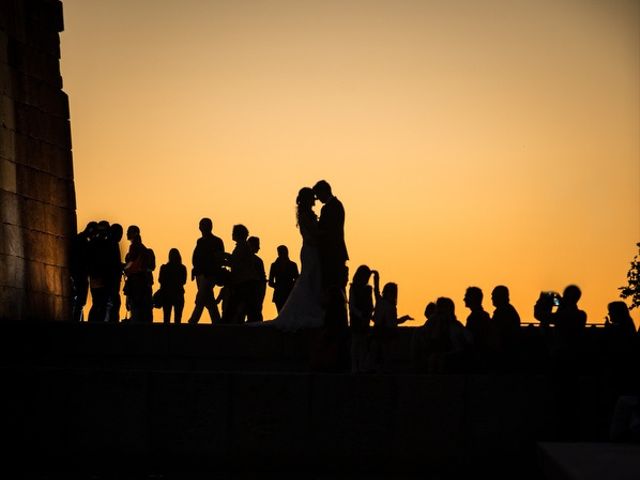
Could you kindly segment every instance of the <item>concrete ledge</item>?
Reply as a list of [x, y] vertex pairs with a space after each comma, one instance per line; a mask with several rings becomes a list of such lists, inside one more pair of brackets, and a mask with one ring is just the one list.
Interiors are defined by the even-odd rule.
[[542, 469], [546, 479], [551, 480], [636, 480], [640, 478], [640, 445], [603, 443], [541, 443], [538, 447]]

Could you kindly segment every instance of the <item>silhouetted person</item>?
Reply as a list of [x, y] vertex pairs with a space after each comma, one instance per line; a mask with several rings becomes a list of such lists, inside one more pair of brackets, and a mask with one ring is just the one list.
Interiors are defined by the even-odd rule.
[[132, 225], [127, 228], [127, 238], [130, 242], [129, 250], [125, 257], [125, 265], [124, 272], [126, 276], [124, 291], [127, 298], [127, 306], [130, 313], [130, 321], [137, 323], [152, 323], [153, 319], [152, 312], [153, 307], [152, 302], [153, 271], [155, 270], [155, 256], [152, 250], [146, 247], [142, 242], [139, 226]]
[[489, 349], [489, 340], [491, 324], [491, 317], [487, 311], [485, 311], [482, 305], [483, 297], [483, 293], [481, 289], [475, 286], [467, 287], [464, 298], [465, 305], [471, 312], [468, 316], [466, 322], [466, 327], [473, 337], [472, 355], [473, 359], [472, 364], [475, 370], [482, 371], [487, 367], [487, 357]]
[[[397, 316], [398, 287], [396, 283], [390, 282], [383, 287], [381, 295], [377, 298], [373, 316], [374, 330], [374, 356], [378, 371], [387, 372], [390, 370], [390, 357], [394, 342], [396, 337], [398, 325], [413, 319], [410, 315]], [[374, 274], [374, 289], [376, 293], [379, 291], [379, 276]]]
[[344, 236], [345, 211], [341, 202], [333, 194], [329, 183], [324, 180], [319, 180], [312, 189], [316, 197], [323, 205], [318, 223], [318, 245], [322, 275], [322, 280], [327, 304], [326, 307], [325, 326], [330, 329], [346, 329], [348, 325], [347, 315], [346, 288], [348, 281], [348, 268], [345, 264], [349, 258]]
[[245, 318], [255, 298], [255, 271], [253, 255], [247, 241], [249, 234], [248, 230], [243, 224], [236, 224], [232, 230], [232, 238], [236, 244], [232, 252], [227, 259], [231, 270], [230, 275], [230, 287], [228, 301], [228, 306], [225, 308], [226, 318], [223, 318], [224, 323], [239, 324], [244, 323]]
[[120, 315], [121, 301], [120, 292], [122, 280], [124, 264], [122, 262], [122, 258], [119, 244], [123, 237], [123, 226], [117, 223], [113, 223], [109, 229], [110, 251], [108, 286], [109, 293], [108, 308], [108, 321], [114, 323], [120, 322]]
[[428, 363], [432, 341], [431, 339], [433, 323], [437, 313], [437, 307], [435, 302], [428, 302], [424, 310], [425, 323], [413, 332], [411, 343], [411, 353], [415, 370], [421, 372], [426, 372], [428, 369]]
[[269, 274], [268, 285], [274, 289], [272, 300], [276, 307], [278, 314], [284, 305], [299, 275], [297, 264], [289, 258], [288, 248], [284, 245], [277, 246], [278, 257], [271, 265]]
[[76, 234], [71, 241], [69, 267], [71, 280], [72, 298], [72, 320], [78, 322], [83, 321], [83, 309], [87, 301], [89, 286], [89, 243], [93, 235], [93, 231], [97, 228], [97, 222], [91, 221], [86, 226], [84, 230]]
[[223, 267], [225, 255], [225, 249], [223, 240], [212, 233], [213, 223], [210, 218], [202, 218], [199, 223], [200, 236], [193, 251], [191, 279], [196, 281], [197, 289], [194, 309], [187, 323], [198, 323], [205, 307], [208, 311], [212, 324], [219, 322], [221, 318], [215, 301], [214, 288], [217, 283], [221, 283], [223, 275]]
[[508, 371], [513, 369], [518, 359], [518, 353], [520, 338], [520, 326], [521, 322], [519, 314], [510, 302], [510, 296], [508, 288], [502, 285], [494, 287], [492, 294], [492, 303], [495, 308], [491, 319], [490, 340], [491, 348], [493, 355], [493, 367], [500, 371]]
[[607, 309], [608, 313], [606, 326], [613, 330], [618, 331], [620, 335], [626, 338], [635, 338], [637, 331], [634, 322], [630, 314], [627, 304], [623, 301], [613, 301], [608, 304]]
[[263, 322], [262, 310], [266, 289], [267, 280], [263, 260], [257, 254], [260, 249], [260, 242], [259, 237], [251, 236], [247, 239], [247, 243], [252, 254], [252, 258], [254, 265], [254, 277], [253, 281], [255, 285], [252, 289], [250, 302], [247, 311], [247, 322]]
[[561, 297], [556, 311], [551, 316], [550, 325], [554, 326], [551, 349], [552, 375], [555, 397], [554, 402], [556, 406], [556, 427], [558, 431], [559, 440], [568, 441], [578, 440], [581, 420], [576, 407], [579, 403], [580, 393], [580, 385], [576, 374], [583, 363], [582, 352], [582, 339], [587, 317], [585, 312], [579, 309], [577, 304], [581, 296], [581, 290], [576, 285], [570, 285], [565, 288]]
[[[379, 286], [379, 279], [377, 271], [373, 271], [366, 265], [361, 265], [357, 269], [353, 277], [349, 290], [349, 312], [351, 336], [351, 372], [356, 373], [367, 372], [371, 367], [369, 338], [370, 330], [370, 323], [373, 317], [374, 305], [374, 294], [372, 286], [368, 283], [373, 273], [375, 285]], [[377, 291], [375, 295], [379, 297], [381, 292]]]
[[574, 371], [581, 362], [581, 357], [582, 341], [587, 319], [586, 313], [578, 308], [578, 302], [581, 297], [581, 290], [575, 285], [570, 285], [565, 288], [561, 297], [556, 311], [550, 316], [550, 324], [554, 326], [551, 354], [556, 369], [563, 370]]
[[435, 302], [429, 302], [426, 306], [424, 312], [425, 322], [422, 326], [426, 326], [434, 316], [437, 312], [437, 306]]
[[92, 302], [88, 317], [88, 322], [105, 322], [109, 320], [109, 303], [112, 284], [113, 271], [112, 260], [112, 243], [110, 239], [110, 223], [102, 219], [98, 224], [96, 228], [89, 244], [89, 280]]
[[172, 308], [174, 312], [174, 322], [178, 324], [181, 323], [182, 314], [184, 306], [184, 286], [187, 280], [187, 271], [185, 266], [182, 262], [182, 258], [177, 248], [173, 248], [169, 250], [168, 259], [168, 263], [161, 265], [158, 280], [160, 285], [164, 323], [170, 323], [171, 314]]
[[[605, 331], [604, 361], [599, 365], [605, 368], [610, 384], [617, 383], [619, 394], [629, 395], [629, 380], [638, 378], [638, 365], [640, 365], [640, 340], [628, 307], [624, 301], [613, 301], [608, 304], [607, 308], [608, 314], [606, 318]], [[635, 387], [636, 394], [640, 384], [635, 380]]]
[[426, 350], [418, 355], [419, 362], [418, 366], [420, 370], [430, 373], [460, 373], [466, 370], [467, 354], [472, 343], [471, 333], [456, 318], [454, 301], [447, 297], [439, 297], [436, 302], [436, 308], [422, 328], [423, 346]]

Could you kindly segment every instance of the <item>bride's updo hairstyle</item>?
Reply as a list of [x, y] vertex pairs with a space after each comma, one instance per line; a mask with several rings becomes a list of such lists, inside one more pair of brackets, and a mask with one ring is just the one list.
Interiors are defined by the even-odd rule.
[[304, 187], [299, 190], [296, 200], [297, 207], [296, 216], [299, 225], [300, 216], [305, 214], [310, 215], [314, 217], [316, 216], [312, 209], [315, 201], [315, 195], [312, 189], [308, 187]]

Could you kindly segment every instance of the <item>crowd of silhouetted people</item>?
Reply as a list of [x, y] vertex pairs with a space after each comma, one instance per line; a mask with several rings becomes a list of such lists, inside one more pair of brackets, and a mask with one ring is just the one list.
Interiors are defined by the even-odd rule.
[[[181, 323], [184, 307], [184, 287], [189, 278], [196, 283], [197, 291], [192, 312], [186, 322], [197, 324], [205, 308], [213, 325], [236, 325], [261, 322], [267, 286], [273, 289], [272, 301], [280, 312], [299, 275], [297, 264], [289, 258], [288, 249], [283, 245], [277, 246], [277, 259], [273, 262], [267, 276], [263, 260], [258, 255], [261, 241], [240, 224], [233, 226], [232, 237], [235, 244], [230, 254], [226, 251], [224, 241], [213, 233], [213, 222], [208, 217], [199, 221], [200, 236], [193, 251], [190, 275], [177, 248], [169, 249], [167, 262], [159, 267], [158, 284], [154, 291], [155, 252], [143, 243], [140, 228], [132, 224], [126, 231], [129, 247], [123, 259], [119, 250], [124, 227], [106, 221], [90, 222], [83, 231], [77, 234], [72, 245], [71, 270], [74, 320], [81, 322], [89, 291], [93, 302], [86, 318], [87, 322], [113, 322], [152, 323], [154, 308], [162, 309], [164, 323]], [[483, 309], [483, 291], [474, 285], [466, 289], [464, 303], [469, 312], [464, 324], [457, 318], [453, 299], [441, 297], [425, 305], [425, 323], [414, 330], [411, 349], [415, 370], [428, 373], [485, 372], [508, 372], [518, 367], [522, 354], [522, 332], [520, 316], [510, 301], [508, 288], [501, 284], [491, 291], [492, 314]], [[398, 333], [397, 326], [413, 318], [397, 313], [398, 284], [389, 281], [380, 289], [380, 273], [362, 264], [355, 271], [345, 299], [349, 312], [348, 348], [346, 364], [353, 373], [389, 371]], [[554, 292], [542, 292], [533, 309], [533, 314], [544, 336], [548, 357], [560, 368], [570, 369], [578, 366], [584, 346], [583, 338], [587, 325], [587, 315], [578, 305], [581, 295], [579, 287], [569, 284], [561, 295]], [[625, 302], [613, 301], [608, 306], [606, 349], [612, 362], [629, 362], [638, 348], [638, 333]], [[121, 320], [121, 293], [125, 299], [126, 318]]]
[[[163, 310], [163, 321], [181, 323], [185, 304], [184, 296], [188, 275], [179, 250], [174, 248], [169, 249], [167, 262], [159, 267], [158, 286], [154, 291], [155, 251], [143, 243], [140, 228], [134, 224], [127, 228], [126, 237], [130, 244], [123, 260], [120, 250], [123, 231], [122, 225], [103, 220], [99, 222], [91, 221], [73, 240], [71, 248], [70, 274], [73, 297], [73, 321], [85, 320], [84, 311], [90, 291], [92, 304], [86, 317], [87, 322], [114, 322], [151, 323], [153, 319], [153, 308]], [[208, 312], [212, 324], [238, 324], [263, 321], [262, 311], [267, 285], [273, 288], [273, 301], [279, 311], [284, 304], [298, 276], [297, 264], [289, 259], [288, 250], [284, 244], [277, 247], [278, 256], [271, 266], [267, 277], [263, 260], [257, 255], [260, 249], [260, 239], [250, 235], [247, 228], [240, 224], [233, 226], [232, 239], [236, 243], [231, 253], [226, 253], [223, 239], [213, 234], [213, 224], [210, 218], [203, 218], [199, 223], [200, 236], [193, 251], [190, 278], [196, 282], [197, 291], [194, 308], [187, 322], [198, 323], [204, 310]], [[121, 320], [121, 294], [124, 295], [126, 316]], [[215, 287], [220, 287], [216, 296]]]

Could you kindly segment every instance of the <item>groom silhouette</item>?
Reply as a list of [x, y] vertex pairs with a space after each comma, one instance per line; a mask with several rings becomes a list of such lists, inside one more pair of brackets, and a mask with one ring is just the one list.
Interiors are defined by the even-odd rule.
[[317, 199], [323, 203], [318, 224], [319, 232], [318, 244], [325, 302], [325, 326], [329, 329], [346, 329], [348, 325], [347, 316], [346, 287], [348, 280], [348, 268], [345, 264], [349, 258], [344, 238], [345, 211], [342, 203], [332, 193], [331, 186], [324, 180], [320, 180], [314, 185], [313, 190]]

